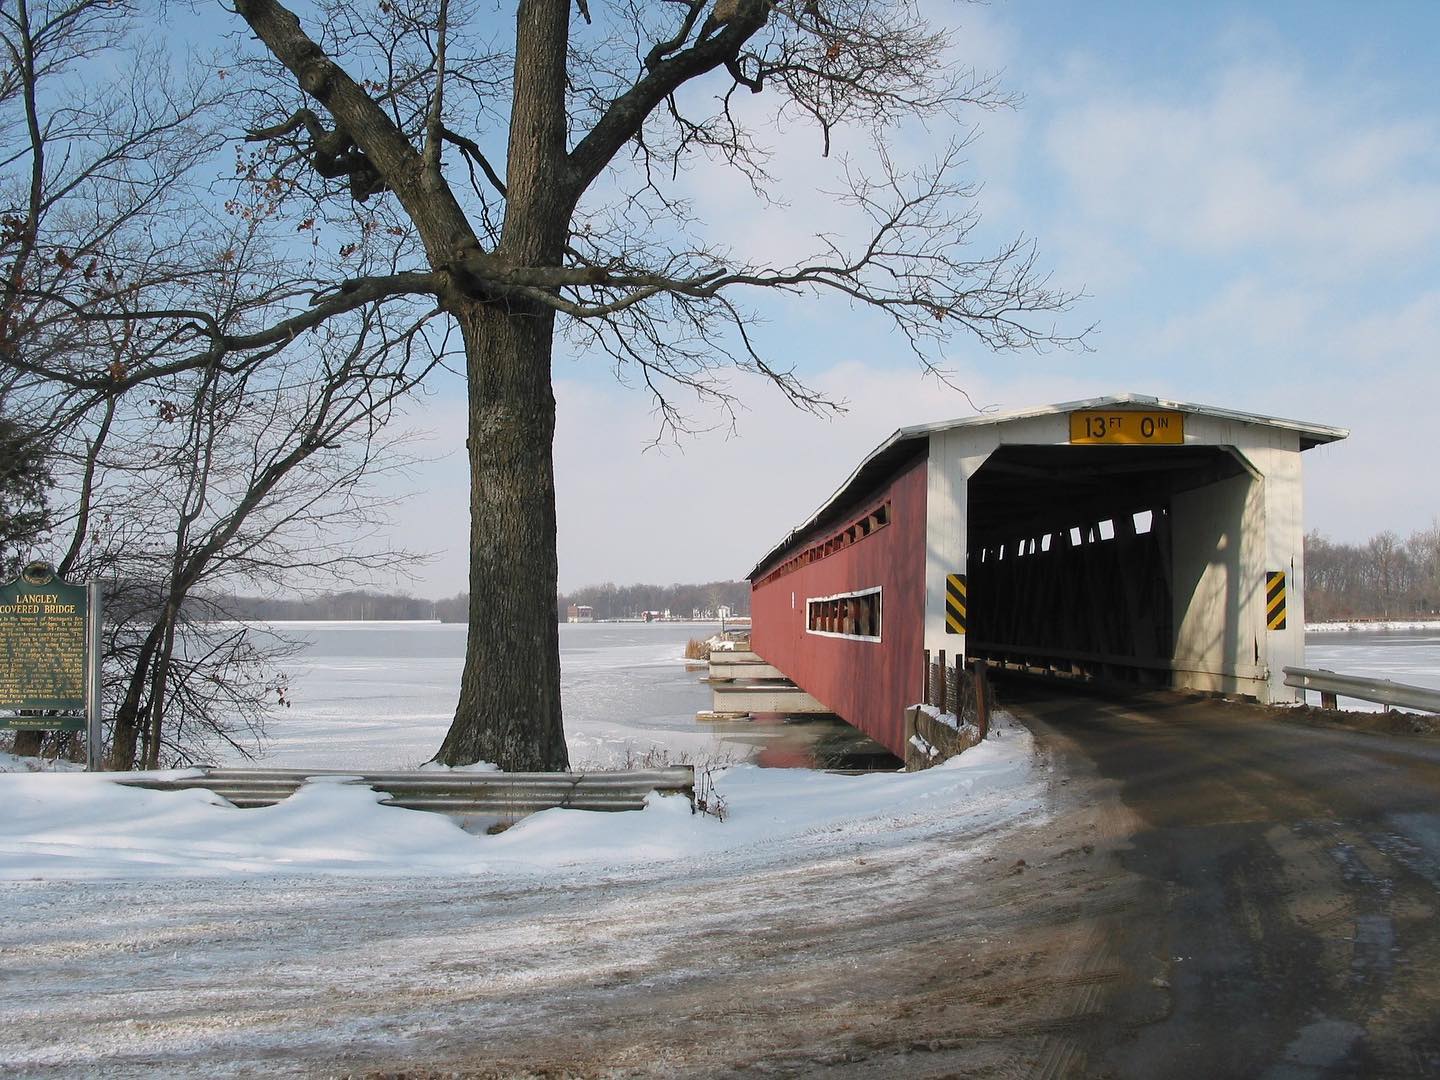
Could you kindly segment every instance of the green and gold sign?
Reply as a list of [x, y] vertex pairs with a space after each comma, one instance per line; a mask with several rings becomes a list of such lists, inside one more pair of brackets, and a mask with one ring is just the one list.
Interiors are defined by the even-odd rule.
[[0, 728], [59, 729], [82, 729], [87, 702], [87, 631], [88, 599], [86, 587], [63, 582], [48, 564], [36, 563], [26, 567], [19, 577], [0, 586], [0, 710], [50, 711], [52, 715], [0, 716]]

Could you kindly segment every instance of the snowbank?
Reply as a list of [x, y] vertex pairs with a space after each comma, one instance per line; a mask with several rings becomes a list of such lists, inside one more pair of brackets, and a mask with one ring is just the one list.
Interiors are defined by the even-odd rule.
[[0, 750], [0, 773], [29, 772], [75, 772], [85, 770], [83, 765], [60, 760], [29, 757], [20, 757]]
[[1033, 812], [1041, 793], [1028, 733], [1016, 726], [933, 771], [844, 776], [805, 770], [769, 770], [743, 764], [716, 772], [715, 790], [725, 802], [726, 820], [693, 814], [684, 798], [652, 796], [643, 812], [597, 813], [555, 809], [529, 816], [499, 835], [472, 835], [443, 815], [380, 806], [381, 795], [364, 786], [314, 781], [275, 807], [239, 810], [207, 790], [161, 792], [119, 786], [102, 774], [7, 772], [0, 776], [0, 880], [180, 878], [298, 874], [386, 876], [481, 875], [492, 878], [610, 874], [644, 867], [680, 871], [698, 859], [752, 863], [782, 860], [797, 846], [863, 845], [868, 837], [893, 842], [898, 833], [934, 831], [956, 815], [999, 822]]
[[1314, 623], [1307, 623], [1304, 630], [1308, 633], [1363, 632], [1440, 632], [1440, 620], [1406, 620], [1384, 621], [1353, 620], [1345, 621]]

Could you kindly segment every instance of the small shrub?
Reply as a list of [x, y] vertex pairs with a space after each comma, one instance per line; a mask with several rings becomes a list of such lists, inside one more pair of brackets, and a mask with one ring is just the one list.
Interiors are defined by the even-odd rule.
[[679, 765], [690, 765], [694, 771], [694, 788], [693, 811], [724, 821], [728, 814], [727, 802], [715, 787], [715, 772], [735, 763], [734, 758], [728, 754], [712, 757], [705, 755], [697, 758], [688, 751], [674, 752], [665, 747], [653, 744], [644, 751], [637, 751], [627, 744], [621, 766], [625, 770], [647, 770]]
[[694, 808], [696, 812], [713, 817], [722, 822], [726, 819], [728, 811], [726, 800], [716, 789], [711, 765], [706, 763], [697, 768], [695, 777]]
[[709, 640], [691, 638], [687, 643], [684, 653], [685, 659], [698, 660], [708, 660], [710, 655], [711, 647]]

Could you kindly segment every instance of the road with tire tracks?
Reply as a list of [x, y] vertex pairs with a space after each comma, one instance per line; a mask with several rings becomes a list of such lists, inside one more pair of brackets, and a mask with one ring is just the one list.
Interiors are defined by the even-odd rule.
[[1119, 862], [1136, 880], [1141, 909], [1110, 944], [1125, 958], [1131, 984], [1153, 963], [1162, 969], [1154, 978], [1169, 999], [1161, 1017], [1129, 1016], [1118, 997], [1087, 1046], [1086, 1072], [1115, 1076], [1408, 1077], [1440, 1074], [1440, 741], [1356, 733], [1283, 722], [1284, 711], [1161, 694], [1123, 700], [1015, 682], [1006, 688], [1007, 698], [1051, 753], [1110, 782], [1134, 822]]
[[506, 886], [466, 880], [21, 883], [3, 892], [10, 912], [0, 944], [0, 1076], [686, 1077], [690, 1076], [1272, 1078], [1440, 1076], [1440, 740], [1333, 731], [1280, 720], [1272, 709], [1159, 694], [1124, 699], [1024, 682], [1000, 682], [1000, 699], [1033, 733], [1035, 762], [1000, 815], [978, 794], [935, 807], [931, 817], [815, 842], [782, 862], [697, 863], [682, 881], [653, 876]]

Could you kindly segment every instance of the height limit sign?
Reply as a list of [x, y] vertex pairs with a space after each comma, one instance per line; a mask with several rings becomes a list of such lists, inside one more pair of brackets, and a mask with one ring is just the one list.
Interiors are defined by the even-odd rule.
[[1070, 444], [1107, 445], [1179, 445], [1184, 443], [1184, 413], [1172, 411], [1148, 411], [1116, 410], [1112, 411], [1078, 411], [1069, 413], [1069, 440]]

